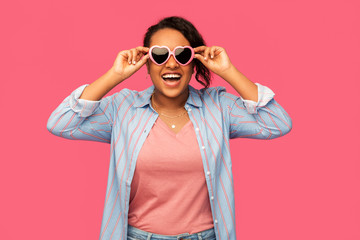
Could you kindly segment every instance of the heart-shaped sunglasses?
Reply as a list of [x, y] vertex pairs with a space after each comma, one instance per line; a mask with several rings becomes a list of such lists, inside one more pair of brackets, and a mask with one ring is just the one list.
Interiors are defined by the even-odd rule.
[[194, 51], [192, 47], [188, 46], [176, 46], [172, 52], [167, 46], [160, 46], [156, 45], [151, 47], [149, 51], [150, 57], [150, 58], [154, 63], [158, 65], [162, 65], [167, 62], [171, 55], [173, 55], [176, 62], [183, 66], [189, 64], [192, 60], [194, 57]]

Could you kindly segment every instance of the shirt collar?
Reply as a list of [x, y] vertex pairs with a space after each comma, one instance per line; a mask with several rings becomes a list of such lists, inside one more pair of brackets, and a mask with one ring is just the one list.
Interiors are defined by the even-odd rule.
[[[154, 84], [146, 89], [140, 92], [139, 91], [139, 95], [135, 100], [134, 106], [137, 107], [143, 107], [150, 104], [150, 98], [154, 90]], [[190, 85], [188, 85], [189, 89], [189, 96], [186, 103], [192, 105], [196, 107], [202, 107], [202, 101], [199, 92], [200, 91], [196, 89]]]

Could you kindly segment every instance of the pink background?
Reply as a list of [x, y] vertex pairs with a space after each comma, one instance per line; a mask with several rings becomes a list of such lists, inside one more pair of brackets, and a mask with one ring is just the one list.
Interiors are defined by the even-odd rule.
[[[252, 1], [224, 0], [217, 4], [206, 1], [138, 1], [52, 1], [12, 1], [1, 4], [1, 92], [0, 97], [1, 151], [0, 182], [1, 186], [0, 223], [0, 239], [98, 239], [103, 211], [109, 163], [109, 144], [62, 139], [49, 133], [46, 128], [48, 117], [61, 101], [80, 85], [94, 81], [111, 67], [119, 51], [141, 45], [145, 29], [167, 15], [180, 15], [192, 21], [202, 34], [209, 45], [219, 45], [226, 49], [232, 61], [243, 74], [253, 81], [270, 87], [276, 94], [275, 98], [293, 118], [293, 129], [287, 136], [269, 141], [238, 139], [231, 141], [236, 199], [237, 237], [242, 240], [300, 240], [304, 239], [351, 240], [360, 239], [360, 191], [359, 136], [360, 38], [359, 1], [267, 0]], [[140, 90], [151, 85], [151, 79], [145, 79], [145, 67], [113, 90], [110, 95], [123, 87]], [[230, 93], [236, 93], [224, 80], [215, 77], [212, 86], [224, 85]], [[194, 78], [190, 84], [198, 88]]]

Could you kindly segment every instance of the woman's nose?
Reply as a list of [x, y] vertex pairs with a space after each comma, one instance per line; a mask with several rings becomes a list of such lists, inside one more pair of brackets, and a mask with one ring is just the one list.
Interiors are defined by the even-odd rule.
[[179, 66], [179, 65], [176, 61], [173, 55], [171, 55], [169, 59], [166, 63], [166, 67], [173, 68], [175, 68]]

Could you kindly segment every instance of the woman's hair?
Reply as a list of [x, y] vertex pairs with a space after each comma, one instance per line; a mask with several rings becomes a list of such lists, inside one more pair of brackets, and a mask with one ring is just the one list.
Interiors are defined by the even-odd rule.
[[[200, 46], [205, 45], [205, 41], [203, 39], [201, 35], [198, 31], [194, 26], [194, 25], [187, 20], [183, 18], [175, 16], [171, 16], [173, 17], [168, 17], [163, 19], [156, 24], [149, 27], [144, 37], [143, 43], [144, 47], [149, 47], [151, 38], [154, 33], [161, 29], [168, 28], [174, 29], [182, 33], [185, 38], [190, 42], [190, 46], [194, 48]], [[208, 88], [211, 82], [211, 74], [209, 70], [197, 59], [193, 59], [196, 72], [195, 79], [206, 88]]]

